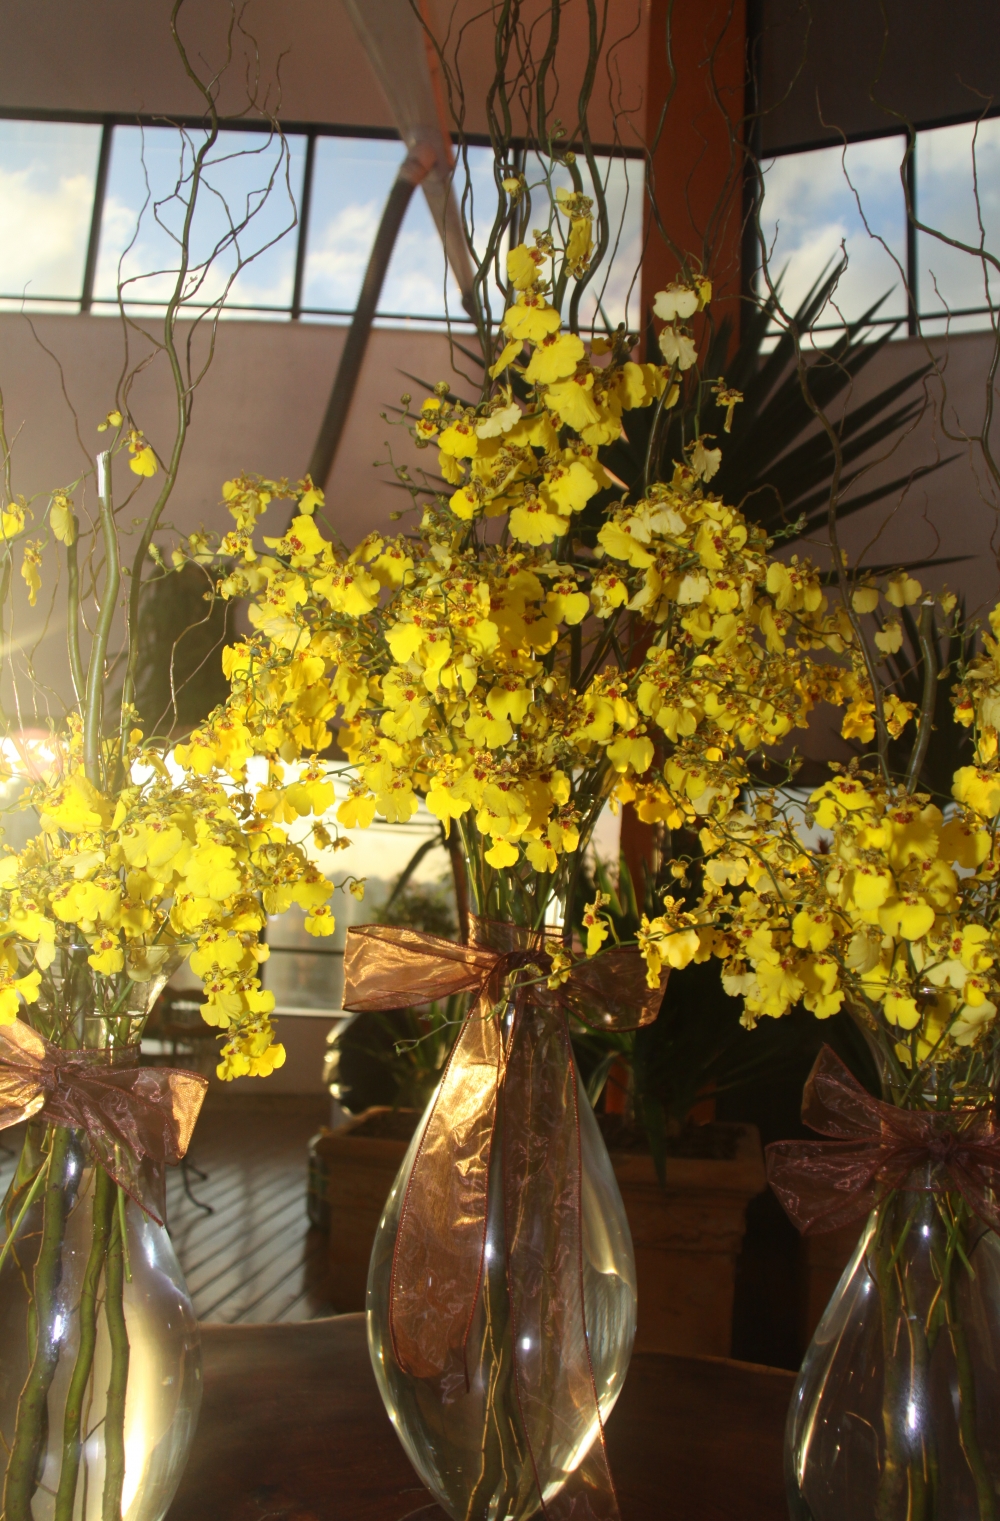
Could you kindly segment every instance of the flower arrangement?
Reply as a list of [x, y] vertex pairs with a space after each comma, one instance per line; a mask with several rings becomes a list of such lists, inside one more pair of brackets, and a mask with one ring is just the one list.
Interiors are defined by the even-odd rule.
[[[745, 998], [745, 1022], [785, 1015], [800, 1000], [821, 1020], [845, 1007], [855, 1014], [873, 1042], [883, 1071], [900, 1103], [913, 1102], [931, 1086], [938, 1106], [966, 1102], [970, 1092], [992, 1091], [996, 1085], [997, 941], [995, 817], [1000, 810], [994, 694], [998, 677], [998, 646], [987, 633], [983, 653], [973, 658], [952, 688], [954, 720], [975, 732], [974, 764], [956, 769], [947, 812], [919, 783], [920, 745], [929, 741], [927, 712], [918, 721], [908, 778], [856, 763], [840, 769], [811, 795], [803, 817], [777, 792], [760, 793], [746, 812], [734, 812], [720, 828], [709, 825], [703, 832], [705, 890], [699, 911], [714, 952], [723, 959], [726, 989]], [[918, 581], [898, 575], [885, 586], [891, 606], [905, 589], [910, 602], [922, 597], [925, 616], [954, 617], [954, 597], [924, 598]], [[818, 845], [804, 845], [803, 827], [823, 832]], [[870, 612], [879, 592], [873, 587], [858, 600]], [[868, 738], [874, 737], [874, 720], [868, 717]], [[892, 639], [883, 626], [875, 639]]]
[[111, 1031], [124, 1019], [122, 1038], [134, 1039], [142, 1031], [129, 1029], [126, 1015], [135, 986], [159, 982], [184, 953], [205, 987], [204, 1019], [223, 1033], [219, 1077], [265, 1076], [285, 1059], [269, 1018], [275, 999], [260, 987], [259, 968], [268, 953], [260, 937], [268, 916], [294, 903], [319, 911], [335, 889], [282, 830], [257, 813], [251, 796], [180, 768], [159, 744], [146, 743], [138, 729], [130, 730], [123, 755], [117, 737], [102, 743], [96, 773], [88, 774], [81, 723], [71, 714], [66, 737], [52, 740], [45, 770], [21, 793], [20, 806], [37, 810], [42, 828], [21, 850], [0, 856], [0, 938], [0, 1023], [15, 1019], [23, 1002], [40, 1007], [36, 1025], [45, 1038], [67, 1048], [73, 1045], [72, 1013], [46, 984], [72, 947], [85, 945], [93, 977], [95, 1009]]
[[[418, 445], [436, 445], [444, 491], [420, 484], [401, 466], [418, 518], [414, 531], [391, 537], [374, 533], [350, 550], [322, 531], [315, 490], [244, 475], [223, 490], [236, 525], [217, 546], [231, 562], [219, 585], [224, 596], [248, 595], [254, 634], [225, 653], [234, 696], [178, 750], [178, 760], [199, 774], [241, 781], [249, 754], [267, 755], [272, 772], [255, 805], [273, 825], [297, 815], [325, 772], [315, 755], [328, 746], [334, 714], [354, 781], [336, 816], [345, 829], [411, 818], [421, 796], [432, 814], [461, 835], [477, 911], [539, 927], [553, 899], [565, 899], [592, 827], [605, 804], [634, 803], [640, 817], [673, 825], [726, 818], [748, 778], [747, 757], [788, 737], [821, 698], [838, 698], [852, 674], [812, 659], [813, 649], [843, 649], [849, 635], [810, 564], [772, 560], [766, 536], [707, 489], [719, 454], [697, 439], [669, 482], [630, 504], [600, 461], [601, 445], [617, 437], [631, 408], [674, 405], [687, 348], [663, 365], [632, 362], [624, 338], [585, 346], [548, 299], [560, 275], [545, 274], [554, 252], [543, 237], [508, 254], [511, 295], [488, 396], [476, 406], [459, 403], [441, 387], [424, 402], [411, 428]], [[689, 339], [676, 314], [703, 308], [711, 292], [699, 281], [664, 292], [669, 348]], [[643, 943], [655, 985], [657, 956], [681, 965], [691, 942], [650, 929]], [[254, 531], [272, 501], [294, 503], [286, 532], [255, 540]], [[588, 504], [599, 496], [607, 505], [591, 546], [580, 526]], [[595, 901], [587, 937], [591, 953], [607, 938], [607, 923]], [[286, 779], [289, 761], [306, 768]]]

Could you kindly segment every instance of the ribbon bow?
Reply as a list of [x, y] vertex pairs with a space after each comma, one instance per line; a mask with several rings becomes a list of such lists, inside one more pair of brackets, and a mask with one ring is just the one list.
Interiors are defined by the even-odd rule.
[[829, 1231], [865, 1217], [890, 1191], [914, 1188], [913, 1171], [929, 1165], [933, 1175], [923, 1187], [933, 1192], [957, 1191], [988, 1226], [1000, 1233], [997, 1193], [1000, 1188], [1000, 1136], [990, 1111], [984, 1108], [953, 1113], [905, 1110], [870, 1096], [830, 1048], [822, 1047], [804, 1088], [802, 1114], [805, 1124], [834, 1140], [777, 1142], [767, 1146], [767, 1178], [792, 1221], [804, 1233]]
[[48, 1122], [85, 1131], [95, 1156], [107, 1172], [158, 1224], [164, 1224], [141, 1196], [139, 1174], [144, 1157], [157, 1164], [179, 1162], [187, 1150], [209, 1082], [201, 1075], [177, 1069], [115, 1068], [95, 1060], [95, 1051], [66, 1051], [53, 1045], [21, 1020], [0, 1027], [0, 1130], [38, 1115]]
[[[400, 1213], [390, 1287], [390, 1335], [398, 1366], [422, 1380], [461, 1374], [466, 1381], [466, 1346], [484, 1275], [490, 1159], [497, 1121], [502, 1113], [502, 1172], [507, 1229], [505, 1233], [516, 1395], [534, 1467], [561, 1415], [593, 1409], [598, 1438], [558, 1496], [542, 1500], [541, 1513], [555, 1521], [617, 1521], [619, 1514], [606, 1458], [597, 1394], [589, 1358], [583, 1290], [580, 1146], [576, 1080], [566, 1017], [570, 1013], [594, 1027], [621, 1030], [645, 1025], [656, 1017], [663, 991], [647, 987], [644, 965], [635, 950], [614, 950], [575, 965], [557, 989], [545, 985], [552, 964], [543, 937], [507, 924], [478, 922], [474, 925], [477, 944], [463, 945], [411, 930], [368, 925], [349, 930], [345, 954], [345, 1009], [382, 1010], [426, 1002], [468, 990], [477, 995], [460, 1030], [419, 1143]], [[512, 1017], [508, 1026], [495, 1009], [513, 972], [534, 966], [539, 977], [518, 978], [511, 993]]]

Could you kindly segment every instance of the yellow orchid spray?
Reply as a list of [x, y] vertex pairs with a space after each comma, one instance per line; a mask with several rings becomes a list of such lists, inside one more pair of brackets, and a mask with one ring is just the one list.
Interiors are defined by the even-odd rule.
[[[697, 914], [705, 943], [725, 961], [724, 985], [745, 1000], [745, 1023], [785, 1015], [800, 1001], [820, 1019], [847, 1008], [858, 1018], [874, 1045], [885, 1077], [901, 1103], [915, 1102], [932, 1087], [938, 1104], [959, 1103], [969, 1091], [992, 1091], [996, 1081], [997, 1044], [994, 1024], [1000, 999], [995, 960], [999, 952], [995, 826], [1000, 807], [995, 698], [1000, 673], [997, 640], [986, 634], [983, 653], [969, 662], [951, 691], [954, 722], [975, 732], [974, 763], [954, 770], [950, 797], [934, 798], [918, 781], [931, 730], [931, 708], [914, 718], [914, 706], [890, 690], [880, 692], [882, 718], [891, 736], [914, 724], [913, 749], [905, 776], [857, 763], [840, 768], [797, 809], [781, 791], [763, 792], [719, 826], [709, 822], [703, 830], [705, 892]], [[854, 612], [873, 615], [882, 594], [891, 609], [913, 604], [921, 597], [925, 628], [936, 610], [949, 617], [955, 598], [925, 599], [918, 580], [903, 573], [854, 591]], [[844, 712], [843, 734], [869, 743], [875, 736], [875, 697], [863, 687]], [[807, 829], [821, 830], [819, 845], [804, 843]], [[872, 637], [877, 641], [893, 615], [885, 615]], [[929, 692], [933, 698], [938, 671], [931, 667]], [[993, 610], [989, 624], [1000, 625], [1000, 609]]]
[[[641, 818], [677, 826], [727, 817], [747, 779], [747, 756], [787, 739], [819, 699], [841, 700], [851, 672], [815, 662], [812, 650], [844, 651], [852, 637], [850, 625], [829, 610], [818, 576], [808, 563], [774, 561], [765, 535], [710, 492], [711, 450], [679, 463], [672, 478], [631, 503], [601, 463], [600, 448], [618, 438], [630, 409], [676, 401], [676, 364], [636, 364], [621, 343], [590, 343], [565, 330], [545, 274], [551, 245], [541, 237], [507, 255], [510, 296], [486, 400], [466, 406], [438, 386], [411, 425], [417, 446], [435, 447], [444, 491], [410, 485], [418, 522], [407, 534], [372, 534], [350, 550], [323, 528], [313, 487], [244, 476], [223, 488], [235, 525], [217, 546], [228, 567], [219, 584], [223, 596], [248, 595], [253, 633], [225, 653], [233, 698], [177, 752], [180, 762], [201, 774], [237, 779], [250, 752], [269, 759], [272, 781], [255, 805], [277, 822], [301, 781], [282, 786], [285, 766], [303, 761], [318, 779], [335, 722], [352, 783], [337, 817], [346, 829], [412, 818], [419, 800], [463, 841], [477, 911], [538, 926], [553, 900], [565, 900], [601, 808], [634, 802]], [[284, 498], [295, 505], [285, 533], [255, 535], [271, 503]], [[595, 498], [605, 504], [597, 533], [583, 528]], [[711, 297], [705, 281], [689, 291], [691, 311]], [[670, 943], [670, 955], [683, 956], [690, 937]]]

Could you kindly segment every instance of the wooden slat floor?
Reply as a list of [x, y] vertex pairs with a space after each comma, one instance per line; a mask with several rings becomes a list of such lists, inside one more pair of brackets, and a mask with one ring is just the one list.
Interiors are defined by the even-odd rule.
[[189, 1161], [207, 1175], [204, 1182], [189, 1170], [190, 1190], [196, 1200], [213, 1208], [211, 1216], [196, 1207], [185, 1194], [180, 1169], [171, 1169], [168, 1177], [167, 1210], [168, 1224], [200, 1321], [229, 1323], [299, 1321], [334, 1312], [325, 1297], [327, 1237], [309, 1228], [306, 1210], [307, 1144], [319, 1123], [313, 1102], [307, 1101], [301, 1113], [206, 1111], [198, 1121]]
[[[198, 1123], [189, 1159], [207, 1175], [204, 1181], [189, 1173], [192, 1195], [214, 1211], [210, 1215], [198, 1209], [185, 1194], [179, 1168], [168, 1171], [167, 1220], [199, 1320], [218, 1323], [300, 1321], [335, 1312], [326, 1298], [326, 1236], [309, 1228], [306, 1210], [307, 1142], [322, 1120], [316, 1102], [306, 1099], [300, 1113], [204, 1111]], [[0, 1136], [0, 1198], [13, 1174], [20, 1142], [19, 1128]]]

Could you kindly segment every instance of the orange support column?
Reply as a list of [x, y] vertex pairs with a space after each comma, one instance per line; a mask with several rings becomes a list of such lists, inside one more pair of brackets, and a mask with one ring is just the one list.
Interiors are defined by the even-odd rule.
[[647, 205], [647, 232], [642, 274], [643, 321], [647, 318], [655, 292], [674, 279], [686, 257], [714, 282], [714, 319], [729, 314], [738, 330], [738, 299], [740, 295], [743, 192], [743, 160], [740, 146], [747, 72], [746, 0], [651, 0], [647, 89], [646, 139], [652, 150], [650, 185], [656, 211]]
[[[655, 293], [676, 278], [685, 260], [713, 280], [712, 316], [716, 324], [728, 314], [738, 336], [743, 209], [743, 159], [741, 148], [747, 77], [746, 0], [651, 0], [647, 86], [646, 140], [651, 149], [650, 184], [655, 213], [647, 200], [645, 246], [641, 278], [643, 327], [648, 319]], [[631, 804], [623, 809], [621, 847], [642, 908], [643, 862], [653, 863], [654, 829], [638, 819]]]

